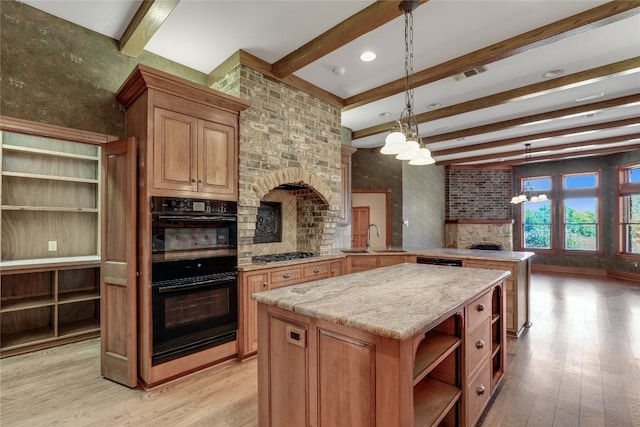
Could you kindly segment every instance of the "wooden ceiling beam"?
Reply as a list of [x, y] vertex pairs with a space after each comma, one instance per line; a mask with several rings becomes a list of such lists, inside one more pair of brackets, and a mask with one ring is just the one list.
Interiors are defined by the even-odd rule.
[[180, 0], [144, 0], [124, 32], [119, 42], [119, 48], [121, 53], [135, 58], [143, 51], [145, 46], [164, 22], [178, 4]]
[[[413, 74], [414, 87], [425, 85], [454, 75], [468, 70], [475, 67], [484, 65], [513, 56], [531, 49], [553, 43], [576, 34], [606, 25], [636, 15], [640, 12], [640, 4], [637, 0], [625, 1], [612, 1], [586, 11], [502, 41], [429, 68], [417, 72]], [[391, 82], [344, 99], [344, 110], [348, 110], [391, 96], [401, 93], [405, 90], [405, 79], [401, 78]]]
[[[525, 98], [539, 96], [590, 80], [607, 77], [640, 67], [640, 56], [561, 77], [487, 96], [471, 100], [454, 105], [415, 115], [417, 122], [422, 123], [453, 116], [481, 109], [516, 101]], [[352, 139], [356, 139], [386, 132], [393, 127], [394, 122], [388, 122], [379, 125], [353, 132]], [[442, 137], [450, 133], [422, 138], [423, 142], [435, 142], [454, 138]], [[488, 131], [499, 130], [499, 127]]]
[[517, 143], [532, 141], [537, 139], [557, 137], [574, 133], [602, 130], [631, 125], [636, 124], [640, 122], [640, 118], [635, 117], [625, 119], [588, 125], [550, 131], [510, 138], [494, 141], [475, 144], [462, 147], [440, 150], [432, 150], [432, 156], [439, 156], [454, 155], [463, 152], [468, 152], [489, 149], [493, 149]]
[[[640, 149], [640, 143], [626, 146], [589, 149], [577, 151], [570, 153], [552, 154], [544, 156], [540, 156], [536, 157], [535, 162], [561, 160], [598, 155], [607, 155], [633, 151]], [[526, 163], [521, 159], [519, 160], [479, 164], [475, 165], [452, 165], [451, 168], [464, 167], [470, 167], [486, 169], [511, 167]]]
[[[549, 151], [555, 151], [575, 148], [587, 145], [605, 145], [628, 141], [640, 138], [640, 133], [623, 135], [605, 138], [548, 146], [533, 147], [529, 151], [531, 154]], [[442, 161], [436, 160], [436, 165], [444, 166], [489, 160], [490, 161], [495, 161], [499, 159], [516, 156], [520, 156], [524, 154], [524, 148], [518, 150], [506, 151], [498, 153], [483, 155], [470, 156]], [[500, 162], [510, 164], [513, 162], [524, 161], [524, 159], [515, 159], [508, 161], [504, 161], [500, 160]], [[465, 148], [461, 148], [459, 152], [466, 152]]]
[[[287, 76], [365, 34], [404, 14], [399, 7], [400, 1], [379, 0], [343, 21], [324, 33], [272, 64], [272, 74], [280, 79]], [[429, 0], [419, 0], [420, 5]]]

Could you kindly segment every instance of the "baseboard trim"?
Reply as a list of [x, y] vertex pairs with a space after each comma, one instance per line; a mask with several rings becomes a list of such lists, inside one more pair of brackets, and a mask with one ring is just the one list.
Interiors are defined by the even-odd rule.
[[540, 272], [557, 273], [577, 275], [608, 277], [639, 282], [640, 282], [640, 274], [593, 268], [585, 268], [570, 266], [564, 266], [541, 264], [531, 264], [531, 272]]

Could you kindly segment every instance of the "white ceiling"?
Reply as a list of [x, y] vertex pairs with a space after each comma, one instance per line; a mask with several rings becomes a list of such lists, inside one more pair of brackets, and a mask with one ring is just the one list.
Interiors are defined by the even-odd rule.
[[[624, 18], [545, 43], [504, 59], [486, 64], [487, 72], [459, 81], [449, 77], [415, 88], [415, 114], [431, 111], [426, 107], [437, 102], [444, 109], [470, 100], [478, 105], [471, 111], [429, 121], [420, 125], [420, 134], [424, 138], [503, 121], [631, 95], [640, 95], [640, 67], [628, 72], [541, 93], [535, 93], [485, 108], [481, 98], [545, 81], [541, 74], [552, 69], [562, 69], [564, 76], [624, 60], [640, 57], [640, 1], [637, 7]], [[264, 0], [209, 1], [181, 0], [146, 46], [145, 50], [208, 74], [240, 48], [269, 63], [273, 63], [375, 2], [370, 1]], [[475, 51], [607, 3], [594, 0], [553, 1], [549, 0], [430, 0], [414, 10], [414, 72], [420, 71], [469, 54]], [[294, 72], [296, 76], [341, 98], [347, 98], [404, 77], [404, 18], [400, 16]], [[437, 151], [530, 135], [535, 140], [540, 133], [563, 129], [572, 134], [573, 128], [625, 119], [640, 124], [640, 103], [530, 126], [515, 126], [485, 133], [469, 132], [465, 136], [427, 143], [437, 161], [442, 162], [465, 158], [466, 164], [489, 163], [522, 159], [523, 140], [496, 147], [439, 155]], [[82, 1], [26, 0], [27, 4], [117, 40], [121, 37], [142, 1], [138, 0]], [[639, 126], [619, 126], [575, 137], [554, 136], [543, 141], [532, 141], [533, 159], [562, 154], [567, 157], [589, 154], [591, 141], [616, 136], [629, 136], [627, 140], [598, 145], [594, 148], [620, 150], [640, 149]], [[342, 112], [342, 124], [355, 132], [397, 119], [405, 104], [405, 94], [401, 93]], [[380, 147], [384, 142], [385, 132], [352, 140], [355, 147]], [[366, 50], [376, 51], [377, 59], [369, 63], [360, 62], [359, 55]], [[554, 146], [579, 142], [579, 147], [555, 151]], [[597, 99], [582, 101], [575, 100], [601, 94]], [[335, 75], [335, 68], [344, 68], [344, 75]], [[475, 161], [468, 159], [475, 156], [492, 157]]]

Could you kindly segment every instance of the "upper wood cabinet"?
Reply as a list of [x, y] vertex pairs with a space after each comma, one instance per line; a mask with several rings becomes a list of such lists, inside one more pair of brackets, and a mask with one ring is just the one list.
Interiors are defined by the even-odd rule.
[[247, 103], [222, 93], [139, 64], [118, 92], [116, 97], [126, 109], [126, 135], [138, 138], [139, 157], [139, 173], [148, 195], [194, 197], [238, 201], [238, 147], [239, 112], [249, 107]]
[[341, 181], [342, 185], [341, 188], [340, 209], [338, 221], [338, 225], [347, 225], [350, 223], [351, 201], [351, 156], [357, 149], [342, 144], [341, 149]]

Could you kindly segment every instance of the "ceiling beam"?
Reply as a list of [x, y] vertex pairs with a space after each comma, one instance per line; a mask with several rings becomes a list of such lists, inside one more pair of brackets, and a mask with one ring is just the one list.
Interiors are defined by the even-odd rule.
[[499, 140], [495, 141], [473, 144], [455, 148], [440, 150], [432, 150], [432, 157], [458, 154], [462, 152], [466, 152], [497, 148], [517, 143], [532, 141], [537, 139], [557, 137], [570, 134], [598, 130], [608, 129], [636, 124], [640, 122], [640, 118], [635, 117], [625, 119], [593, 124], [571, 128], [550, 131]]
[[[595, 79], [608, 77], [626, 71], [640, 67], [640, 56], [629, 59], [560, 77], [549, 80], [476, 99], [416, 115], [417, 122], [422, 123], [453, 116], [481, 109], [516, 101], [525, 98], [543, 95], [554, 91], [558, 91], [570, 86]], [[357, 131], [352, 132], [352, 139], [356, 139], [386, 132], [396, 123], [392, 121]], [[427, 140], [430, 138], [422, 137], [423, 142], [436, 142]]]
[[123, 34], [119, 42], [119, 48], [121, 53], [135, 58], [141, 53], [146, 45], [160, 27], [171, 13], [179, 2], [179, 0], [144, 0]]
[[[370, 32], [405, 13], [399, 8], [400, 1], [379, 0], [353, 15], [319, 36], [274, 63], [272, 67], [272, 73], [279, 78], [287, 76], [365, 34]], [[420, 5], [429, 0], [419, 0]]]
[[[640, 149], [640, 144], [633, 144], [633, 145], [614, 147], [610, 147], [582, 150], [569, 153], [556, 154], [552, 154], [544, 156], [539, 156], [535, 158], [535, 162], [561, 160], [568, 160], [572, 158], [587, 157], [587, 156], [616, 154]], [[450, 166], [453, 168], [460, 167], [489, 168], [500, 168], [516, 166], [525, 163], [523, 159], [518, 160], [472, 165], [458, 165]]]
[[[586, 11], [541, 27], [448, 61], [426, 69], [413, 74], [414, 87], [425, 85], [457, 74], [478, 66], [484, 65], [513, 56], [531, 49], [553, 43], [576, 34], [606, 25], [636, 15], [640, 12], [640, 4], [638, 0], [628, 1], [612, 1]], [[403, 92], [405, 88], [405, 79], [402, 78], [344, 99], [345, 111], [354, 108]]]
[[[602, 110], [632, 103], [640, 101], [640, 93], [618, 98], [556, 110], [532, 115], [474, 127], [442, 134], [422, 138], [423, 143], [427, 144], [432, 143], [458, 139], [502, 130], [512, 127], [543, 120], [555, 119], [571, 115], [590, 112], [596, 110]], [[566, 130], [565, 133], [570, 133]]]
[[[588, 145], [605, 145], [618, 143], [640, 138], [640, 133], [631, 134], [571, 143], [548, 146], [542, 146], [530, 148], [529, 153], [537, 153], [549, 151], [555, 151], [581, 147]], [[484, 155], [470, 156], [440, 161], [436, 160], [436, 164], [440, 166], [444, 166], [489, 160], [494, 161], [498, 160], [503, 163], [515, 162], [519, 159], [515, 159], [508, 161], [499, 160], [505, 158], [525, 155], [523, 148], [518, 150], [507, 151]], [[465, 148], [461, 148], [459, 152], [466, 152]]]

